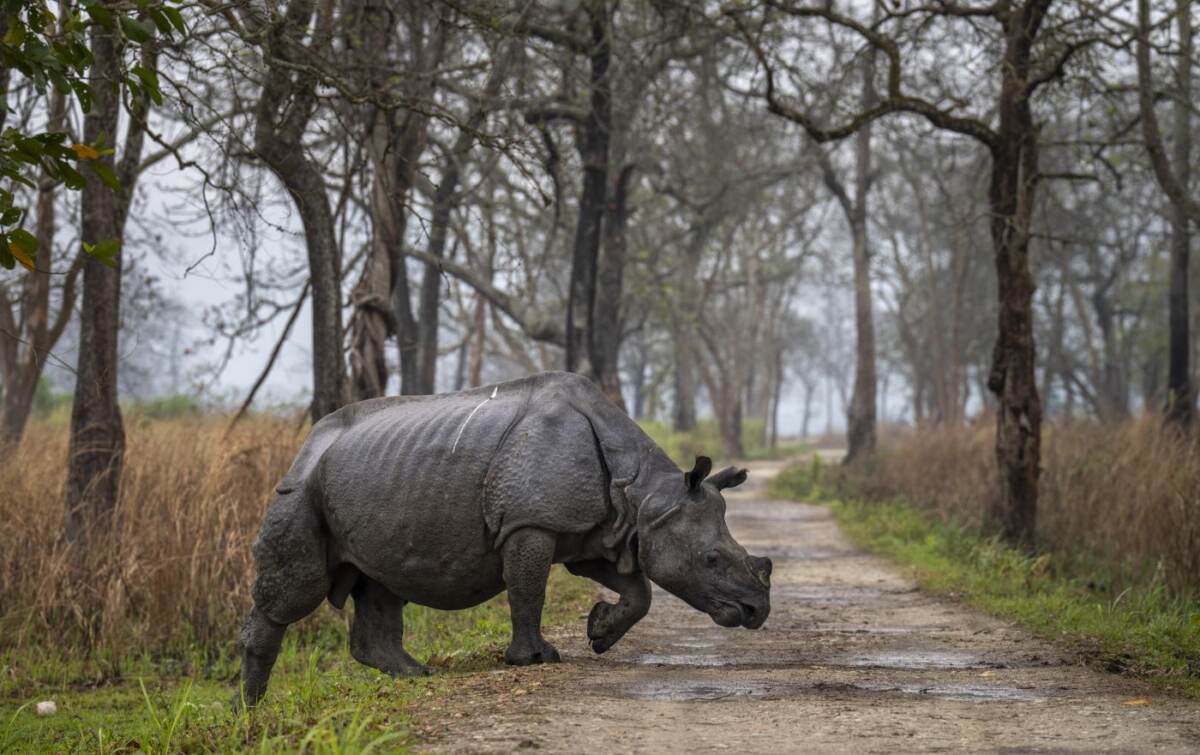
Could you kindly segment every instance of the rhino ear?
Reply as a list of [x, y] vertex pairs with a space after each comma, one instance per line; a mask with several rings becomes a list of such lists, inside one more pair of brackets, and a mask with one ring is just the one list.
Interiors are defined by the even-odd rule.
[[721, 489], [735, 487], [746, 481], [748, 474], [748, 470], [731, 466], [723, 469], [712, 476], [709, 480], [716, 488]]
[[689, 472], [685, 473], [685, 482], [689, 490], [697, 490], [701, 484], [708, 475], [712, 467], [712, 461], [709, 457], [697, 455], [694, 468]]

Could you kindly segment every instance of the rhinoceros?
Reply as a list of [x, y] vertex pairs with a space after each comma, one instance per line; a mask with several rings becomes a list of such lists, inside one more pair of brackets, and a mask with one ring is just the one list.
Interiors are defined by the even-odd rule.
[[254, 603], [242, 629], [242, 700], [252, 705], [264, 694], [286, 627], [311, 613], [327, 598], [337, 609], [354, 597], [349, 651], [357, 661], [398, 677], [430, 673], [403, 648], [403, 607], [410, 602], [443, 610], [476, 606], [507, 588], [511, 610], [512, 638], [504, 660], [513, 665], [558, 662], [560, 653], [541, 636], [541, 616], [549, 571], [555, 562], [618, 593], [619, 603], [597, 602], [588, 616], [587, 633], [593, 652], [604, 653], [650, 610], [652, 581], [726, 627], [760, 628], [769, 614], [770, 559], [750, 556], [727, 530], [722, 490], [744, 482], [747, 471], [730, 467], [709, 476], [713, 462], [702, 456], [686, 474], [588, 379], [569, 373], [544, 374], [452, 394], [372, 399], [349, 405], [318, 421], [276, 491], [253, 546], [257, 572], [252, 594]]

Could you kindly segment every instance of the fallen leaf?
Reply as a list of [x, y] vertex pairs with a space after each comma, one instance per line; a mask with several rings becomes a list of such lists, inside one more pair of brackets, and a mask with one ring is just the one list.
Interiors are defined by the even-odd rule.
[[1147, 705], [1151, 704], [1151, 700], [1144, 698], [1138, 698], [1122, 702], [1125, 705], [1138, 706], [1143, 705]]
[[993, 671], [985, 671], [979, 674], [980, 677], [984, 677], [986, 678], [995, 676], [995, 672]]

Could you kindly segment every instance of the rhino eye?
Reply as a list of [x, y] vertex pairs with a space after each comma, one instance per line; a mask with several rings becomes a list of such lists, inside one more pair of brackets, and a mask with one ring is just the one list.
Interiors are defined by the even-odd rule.
[[716, 566], [719, 560], [719, 555], [715, 550], [713, 551], [709, 551], [705, 556], [705, 564], [710, 567]]

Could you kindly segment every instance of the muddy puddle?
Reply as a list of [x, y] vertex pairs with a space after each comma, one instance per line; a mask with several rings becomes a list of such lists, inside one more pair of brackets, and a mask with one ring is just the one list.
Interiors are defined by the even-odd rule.
[[1033, 702], [1044, 698], [1034, 694], [1032, 690], [1013, 687], [974, 685], [958, 685], [954, 684], [926, 686], [920, 685], [881, 685], [864, 684], [855, 686], [861, 689], [882, 693], [896, 692], [907, 695], [924, 695], [970, 702]]
[[975, 654], [955, 652], [931, 651], [894, 651], [888, 652], [846, 655], [832, 659], [831, 663], [835, 665], [868, 668], [877, 668], [915, 670], [930, 670], [991, 669], [1005, 666]]
[[642, 665], [691, 666], [716, 667], [720, 666], [735, 665], [739, 664], [739, 659], [733, 657], [713, 654], [642, 654], [633, 659], [634, 663]]
[[656, 702], [710, 702], [747, 699], [764, 701], [798, 699], [806, 697], [866, 696], [877, 697], [881, 695], [912, 696], [927, 696], [967, 702], [1032, 702], [1041, 699], [1030, 690], [1015, 687], [974, 684], [875, 684], [819, 683], [811, 684], [765, 681], [700, 680], [678, 680], [658, 679], [632, 683], [614, 690], [617, 696]]
[[806, 630], [821, 634], [828, 633], [854, 635], [906, 635], [915, 634], [923, 636], [928, 636], [953, 631], [950, 627], [943, 625], [925, 625], [917, 624], [891, 625], [844, 622], [820, 622]]
[[791, 546], [779, 546], [757, 547], [752, 546], [753, 554], [770, 558], [776, 561], [786, 560], [809, 561], [825, 561], [856, 556], [855, 552], [843, 549], [814, 547], [810, 548]]
[[873, 587], [855, 586], [835, 586], [815, 584], [783, 585], [772, 589], [772, 603], [786, 601], [799, 601], [827, 605], [859, 605], [872, 601], [878, 601], [885, 598], [889, 600], [910, 601], [920, 600], [920, 595], [916, 590], [904, 589], [887, 590]]

